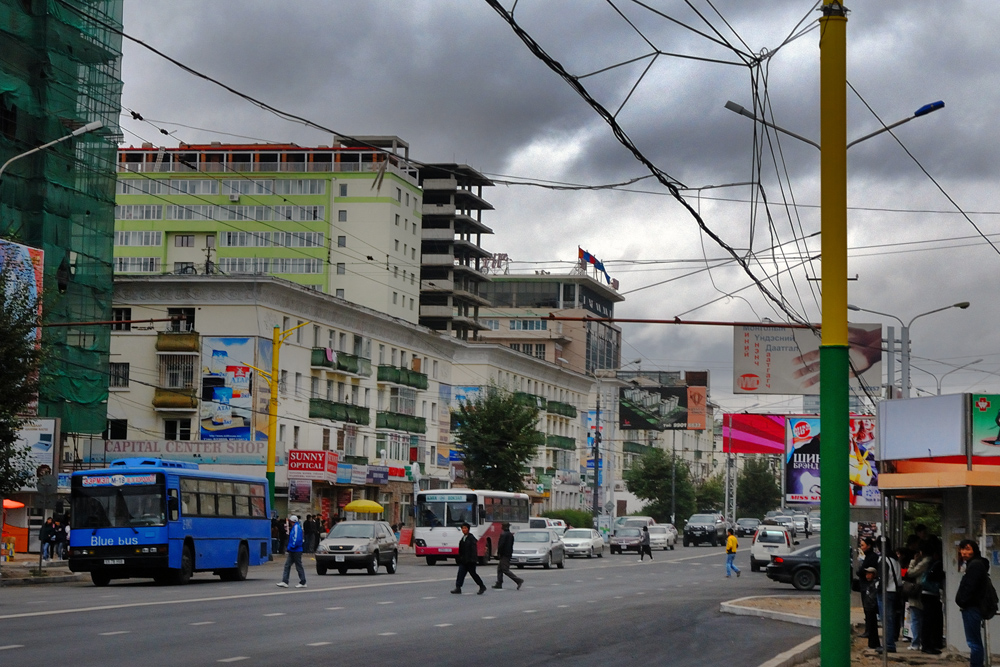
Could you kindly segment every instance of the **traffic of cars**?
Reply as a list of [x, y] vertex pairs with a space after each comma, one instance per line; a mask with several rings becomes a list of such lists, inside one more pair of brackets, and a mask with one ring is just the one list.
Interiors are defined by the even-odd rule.
[[560, 533], [553, 529], [524, 529], [514, 534], [513, 554], [510, 563], [521, 569], [527, 565], [539, 565], [548, 570], [553, 564], [560, 569], [565, 568], [566, 551]]

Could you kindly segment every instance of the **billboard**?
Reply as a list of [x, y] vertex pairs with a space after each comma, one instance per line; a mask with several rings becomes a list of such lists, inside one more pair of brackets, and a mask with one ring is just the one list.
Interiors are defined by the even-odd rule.
[[[255, 411], [260, 414], [261, 401], [254, 402], [255, 377], [257, 373], [251, 368], [257, 364], [257, 338], [253, 337], [203, 337], [201, 365], [200, 440], [237, 440], [252, 441], [256, 438], [266, 440], [266, 418], [268, 407], [264, 405], [262, 420], [255, 417]], [[257, 388], [265, 382], [257, 382]], [[264, 428], [260, 432], [261, 420]]]
[[[46, 474], [51, 474], [54, 469], [54, 451], [57, 446], [58, 435], [57, 420], [53, 418], [38, 418], [23, 424], [17, 433], [15, 445], [18, 449], [25, 447], [29, 448], [30, 467], [36, 474], [40, 471]], [[32, 475], [21, 491], [35, 491], [36, 475]]]
[[[820, 468], [820, 448], [821, 436], [820, 417], [813, 415], [788, 415], [786, 421], [785, 488], [786, 502], [819, 504], [821, 497]], [[859, 507], [879, 507], [881, 501], [877, 485], [878, 471], [875, 453], [875, 417], [864, 415], [852, 415], [850, 419], [850, 436], [846, 454], [849, 458], [850, 504]]]
[[[777, 394], [792, 395], [816, 393], [819, 381], [819, 334], [810, 329], [749, 326], [735, 326], [734, 331], [734, 393]], [[850, 362], [854, 371], [850, 379], [851, 386], [857, 390], [877, 391], [882, 381], [881, 361], [882, 351], [882, 337], [881, 324], [848, 324], [848, 337]]]
[[[951, 459], [964, 462], [967, 454], [968, 430], [968, 394], [949, 394], [945, 395], [880, 401], [878, 405], [879, 460], [920, 459]], [[996, 400], [991, 400], [991, 395], [974, 395], [975, 400], [984, 399], [982, 404], [984, 411], [974, 406], [972, 410], [973, 430], [978, 433], [974, 437], [974, 451], [987, 452], [993, 447], [984, 441], [998, 433], [995, 424], [996, 410], [990, 411], [993, 406], [1000, 407]], [[992, 423], [993, 431], [988, 430]], [[993, 394], [993, 399], [1000, 398]]]
[[288, 451], [287, 475], [289, 479], [295, 478], [331, 482], [337, 482], [339, 457], [337, 452], [292, 449]]
[[733, 413], [723, 414], [723, 452], [730, 453], [784, 455], [786, 436], [784, 415]]
[[654, 386], [646, 387], [633, 385], [619, 389], [619, 427], [624, 430], [705, 430], [707, 423], [707, 386]]
[[976, 457], [1000, 457], [1000, 394], [971, 394], [971, 432], [972, 455]]
[[[10, 279], [7, 289], [10, 291], [4, 295], [5, 299], [17, 290], [22, 288], [27, 299], [37, 302], [38, 322], [42, 320], [42, 307], [44, 254], [42, 250], [0, 239], [0, 271], [7, 272]], [[37, 414], [37, 394], [25, 408], [23, 415], [30, 416]], [[42, 330], [37, 326], [29, 336], [37, 345], [41, 346]]]

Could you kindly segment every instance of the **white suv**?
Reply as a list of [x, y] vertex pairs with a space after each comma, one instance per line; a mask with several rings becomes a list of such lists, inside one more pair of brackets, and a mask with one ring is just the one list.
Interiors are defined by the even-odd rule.
[[782, 526], [770, 525], [761, 525], [753, 537], [750, 552], [751, 571], [756, 572], [767, 566], [773, 555], [784, 555], [790, 553], [799, 542], [793, 540], [788, 529]]

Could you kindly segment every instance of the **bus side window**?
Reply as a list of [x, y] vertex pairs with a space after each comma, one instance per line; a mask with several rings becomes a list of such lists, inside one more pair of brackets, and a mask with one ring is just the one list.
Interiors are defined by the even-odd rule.
[[483, 526], [486, 522], [486, 514], [484, 505], [479, 505], [479, 524]]
[[178, 498], [178, 493], [177, 489], [168, 489], [168, 508], [169, 518], [172, 522], [178, 520], [179, 505]]

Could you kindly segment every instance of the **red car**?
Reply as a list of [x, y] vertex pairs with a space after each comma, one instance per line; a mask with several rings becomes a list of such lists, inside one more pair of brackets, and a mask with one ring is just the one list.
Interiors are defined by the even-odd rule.
[[619, 528], [611, 539], [610, 544], [610, 550], [612, 554], [621, 553], [628, 551], [633, 551], [637, 553], [640, 551], [641, 531], [639, 528]]

